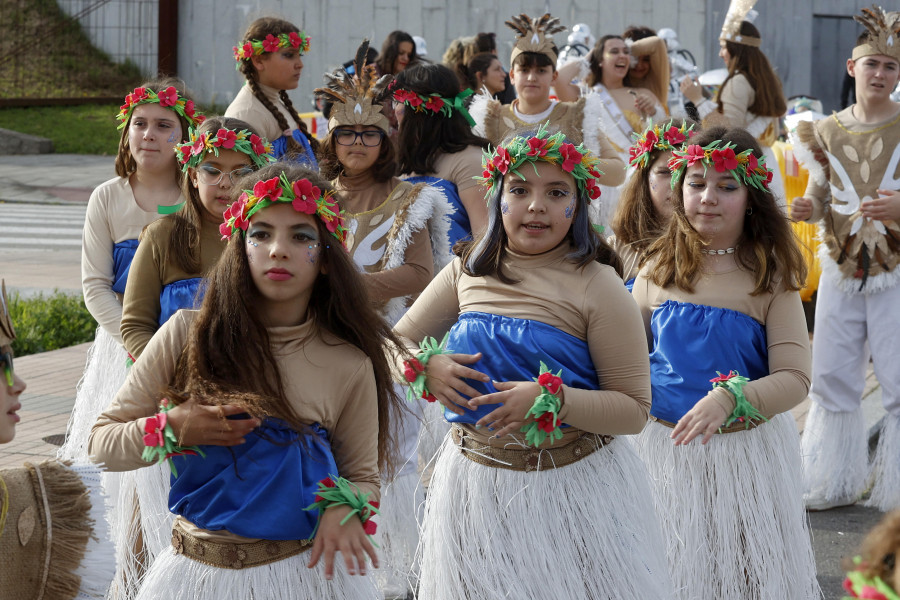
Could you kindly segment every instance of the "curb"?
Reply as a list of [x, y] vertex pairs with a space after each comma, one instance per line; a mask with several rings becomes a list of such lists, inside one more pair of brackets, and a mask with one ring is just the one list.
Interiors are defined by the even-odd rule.
[[12, 130], [4, 129], [0, 128], [0, 155], [43, 154], [53, 153], [54, 149], [53, 143], [50, 139], [22, 133]]

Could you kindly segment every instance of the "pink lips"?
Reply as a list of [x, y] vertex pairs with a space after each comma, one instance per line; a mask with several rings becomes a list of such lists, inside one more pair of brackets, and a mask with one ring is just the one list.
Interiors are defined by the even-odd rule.
[[270, 280], [277, 281], [285, 281], [291, 278], [292, 274], [288, 271], [284, 269], [278, 268], [274, 268], [267, 271], [266, 275]]
[[16, 412], [21, 409], [21, 403], [16, 403], [8, 412], [7, 414], [12, 417], [13, 422], [18, 423], [20, 420], [20, 416]]

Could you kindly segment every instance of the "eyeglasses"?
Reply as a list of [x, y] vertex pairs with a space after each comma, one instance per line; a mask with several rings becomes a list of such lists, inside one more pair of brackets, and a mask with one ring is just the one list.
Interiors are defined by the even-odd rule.
[[253, 168], [249, 166], [243, 166], [226, 173], [210, 165], [204, 164], [198, 167], [198, 177], [201, 183], [208, 185], [218, 185], [227, 173], [232, 185], [236, 184], [238, 180], [254, 172]]
[[7, 384], [10, 387], [14, 386], [13, 373], [14, 375], [12, 351], [8, 351], [0, 354], [0, 361]]
[[349, 129], [341, 129], [339, 128], [334, 130], [332, 134], [338, 144], [345, 146], [350, 146], [355, 144], [358, 138], [362, 143], [365, 147], [374, 147], [379, 145], [386, 134], [380, 130], [370, 130], [359, 132]]

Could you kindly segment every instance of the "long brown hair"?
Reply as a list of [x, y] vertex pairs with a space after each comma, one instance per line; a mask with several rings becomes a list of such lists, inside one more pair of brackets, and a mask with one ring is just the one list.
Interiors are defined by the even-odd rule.
[[[775, 291], [776, 283], [792, 290], [799, 290], [805, 282], [807, 267], [788, 219], [777, 205], [774, 195], [747, 185], [747, 207], [752, 213], [744, 217], [742, 234], [735, 250], [736, 262], [755, 276], [754, 295]], [[684, 206], [683, 186], [686, 168], [674, 182], [673, 215], [663, 235], [653, 242], [647, 251], [646, 262], [656, 261], [649, 274], [653, 283], [661, 287], [675, 286], [687, 292], [692, 292], [694, 283], [701, 273], [703, 261], [703, 241], [688, 220]], [[739, 128], [711, 127], [691, 138], [691, 144], [705, 146], [715, 140], [735, 143], [735, 155], [749, 148], [758, 159], [764, 156], [754, 136]]]
[[[119, 177], [126, 178], [136, 171], [137, 167], [136, 161], [132, 155], [129, 142], [129, 131], [134, 112], [132, 111], [122, 130], [119, 142], [115, 163], [115, 172]], [[172, 77], [164, 77], [152, 79], [142, 83], [140, 87], [148, 88], [156, 92], [173, 86], [184, 100], [192, 100], [182, 80]], [[182, 129], [180, 142], [188, 141], [191, 124], [188, 119], [173, 110], [173, 114], [177, 117]], [[181, 177], [176, 167], [176, 182]], [[177, 162], [173, 151], [173, 163], [177, 168]]]
[[[718, 111], [723, 112], [723, 103], [721, 99], [721, 92], [735, 75], [739, 73], [744, 75], [755, 92], [754, 102], [748, 107], [748, 111], [758, 116], [780, 117], [786, 113], [786, 103], [781, 82], [765, 55], [759, 48], [727, 41], [725, 47], [731, 57], [728, 64], [728, 75], [722, 84], [717, 95]], [[740, 34], [744, 36], [760, 38], [760, 32], [751, 22], [743, 21], [740, 26]]]
[[[263, 39], [268, 35], [277, 36], [299, 31], [297, 27], [288, 21], [273, 17], [263, 17], [252, 22], [242, 37], [241, 45], [253, 39]], [[259, 86], [258, 73], [251, 60], [241, 60], [237, 69], [244, 75], [253, 94], [269, 111], [276, 119], [282, 131], [291, 129], [285, 117], [263, 92]], [[278, 96], [308, 141], [313, 151], [318, 153], [318, 142], [309, 132], [307, 126], [294, 107], [286, 91], [281, 89]], [[305, 153], [304, 147], [288, 135], [287, 140], [288, 155], [294, 156]]]
[[[173, 260], [181, 269], [188, 273], [199, 273], [201, 268], [200, 255], [200, 233], [205, 212], [198, 190], [192, 184], [189, 171], [185, 170], [181, 179], [182, 194], [186, 199], [184, 206], [177, 212], [164, 218], [173, 219], [173, 225], [165, 251], [164, 264]], [[254, 134], [260, 135], [250, 124], [235, 118], [214, 116], [206, 119], [198, 129], [198, 135], [205, 134], [213, 135], [218, 129], [223, 128], [235, 131], [247, 130]], [[256, 165], [251, 161], [248, 166], [255, 169]]]
[[[268, 334], [257, 312], [259, 293], [252, 281], [243, 234], [232, 235], [218, 264], [209, 276], [207, 290], [198, 314], [190, 328], [186, 348], [178, 360], [175, 379], [168, 393], [177, 402], [193, 396], [210, 405], [236, 404], [255, 417], [261, 418], [269, 416], [282, 419], [300, 432], [309, 424], [301, 421], [287, 398], [282, 377], [272, 351]], [[405, 410], [395, 392], [386, 351], [389, 346], [402, 347], [388, 325], [371, 304], [365, 283], [348, 253], [330, 234], [321, 220], [315, 219], [320, 239], [333, 242], [324, 246], [321, 256], [326, 273], [320, 274], [313, 285], [307, 315], [317, 326], [364, 352], [371, 361], [376, 381], [378, 412], [378, 463], [383, 473], [392, 473], [396, 442], [388, 415]], [[290, 182], [307, 179], [324, 192], [334, 189], [317, 173], [288, 162], [278, 162], [266, 167], [243, 181], [243, 187], [284, 174]]]

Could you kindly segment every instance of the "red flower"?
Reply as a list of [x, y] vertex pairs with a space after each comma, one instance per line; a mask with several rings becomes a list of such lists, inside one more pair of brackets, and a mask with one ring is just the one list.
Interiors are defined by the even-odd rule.
[[485, 179], [490, 179], [492, 178], [492, 174], [490, 170], [484, 170], [482, 174], [482, 177]]
[[711, 156], [714, 165], [717, 172], [723, 172], [732, 170], [738, 167], [738, 162], [733, 149], [729, 148], [718, 150], [713, 150]]
[[757, 169], [758, 165], [758, 159], [751, 152], [747, 157], [748, 161], [747, 166], [747, 174], [749, 175], [753, 173]]
[[416, 370], [412, 364], [408, 361], [404, 361], [404, 376], [407, 382], [411, 383], [416, 380], [420, 372]]
[[547, 433], [551, 433], [561, 423], [561, 419], [558, 418], [554, 420], [554, 416], [552, 412], [546, 412], [536, 419], [536, 423], [541, 430]]
[[261, 200], [268, 198], [272, 201], [276, 201], [280, 197], [282, 190], [280, 186], [280, 182], [278, 177], [274, 177], [266, 181], [260, 181], [255, 184], [253, 190], [254, 195]]
[[738, 375], [736, 371], [731, 370], [727, 375], [720, 374], [716, 377], [710, 380], [711, 383], [715, 383], [724, 382]]
[[561, 167], [565, 172], [570, 172], [582, 161], [582, 154], [578, 152], [574, 145], [570, 143], [565, 143], [560, 146], [559, 151], [563, 161]]
[[263, 41], [262, 44], [264, 52], [276, 52], [278, 49], [280, 44], [280, 40], [273, 35], [269, 33]]
[[766, 175], [764, 181], [764, 185], [768, 188], [770, 183], [773, 179], [774, 172], [770, 170], [767, 170]]
[[659, 141], [658, 135], [653, 130], [649, 130], [646, 135], [646, 138], [643, 144], [645, 148], [652, 149], [653, 145], [657, 144]]
[[665, 132], [664, 137], [668, 143], [674, 146], [683, 143], [687, 138], [676, 126], [672, 126]]
[[527, 142], [530, 149], [527, 153], [527, 156], [534, 157], [542, 157], [546, 155], [547, 151], [546, 147], [547, 141], [535, 137], [531, 137]]
[[492, 165], [499, 170], [501, 174], [506, 174], [511, 163], [511, 159], [507, 150], [502, 147], [498, 147], [495, 155], [491, 162]]
[[126, 106], [130, 106], [147, 99], [149, 95], [147, 90], [143, 87], [139, 87], [134, 89], [132, 93], [126, 96]]
[[202, 154], [205, 149], [205, 145], [207, 137], [206, 134], [201, 134], [194, 142], [191, 146], [191, 154], [195, 156]]
[[221, 235], [223, 240], [228, 239], [232, 232], [231, 228], [227, 222], [223, 222], [219, 227], [219, 231]]
[[547, 389], [550, 394], [557, 394], [562, 383], [562, 379], [560, 377], [556, 376], [549, 372], [547, 372], [540, 375], [537, 383]]
[[292, 184], [292, 189], [295, 195], [292, 205], [297, 212], [308, 214], [315, 214], [317, 210], [318, 206], [316, 202], [321, 196], [321, 192], [319, 188], [313, 185], [306, 179], [302, 179]]
[[164, 107], [174, 106], [178, 99], [178, 93], [174, 86], [171, 86], [158, 92], [158, 97], [160, 105]]
[[251, 57], [253, 54], [253, 47], [250, 42], [246, 42], [242, 48], [242, 54], [244, 59]]
[[363, 523], [364, 531], [368, 535], [373, 535], [376, 533], [377, 525], [372, 519], [368, 519]]
[[425, 104], [425, 108], [435, 113], [439, 113], [444, 105], [444, 101], [438, 96], [431, 95], [429, 99]]
[[854, 591], [852, 581], [846, 576], [842, 583], [842, 587], [853, 597], [857, 597]]
[[291, 47], [296, 49], [302, 44], [303, 40], [298, 34], [297, 32], [289, 32], [289, 40]]
[[216, 141], [213, 142], [213, 145], [227, 149], [233, 149], [237, 138], [236, 132], [221, 127], [216, 134]]
[[601, 196], [601, 190], [599, 186], [593, 178], [587, 182], [587, 189], [590, 200], [595, 200]]
[[262, 155], [266, 153], [265, 145], [260, 137], [255, 134], [251, 134], [249, 139], [253, 152], [258, 155]]
[[374, 501], [374, 500], [369, 502], [369, 505], [374, 508], [377, 509], [381, 506], [380, 505], [378, 501]]
[[195, 106], [193, 100], [186, 100], [185, 102], [184, 109], [185, 115], [190, 119], [194, 117], [195, 111]]
[[314, 499], [314, 503], [318, 503], [326, 501], [325, 500], [323, 497], [317, 494]]
[[629, 150], [629, 164], [633, 163], [638, 157], [645, 153], [643, 147], [632, 146]]
[[426, 400], [427, 402], [432, 403], [436, 401], [437, 399], [435, 395], [425, 392], [423, 392], [422, 398]]
[[233, 55], [236, 61], [237, 60], [241, 60], [242, 58], [242, 49], [237, 46], [233, 46]]
[[335, 482], [329, 477], [327, 477], [322, 480], [318, 481], [320, 485], [326, 488], [332, 488], [336, 487], [336, 486]]
[[875, 588], [870, 586], [863, 586], [858, 597], [862, 600], [888, 600], [887, 596], [882, 593]]
[[415, 109], [422, 105], [424, 101], [421, 97], [416, 94], [412, 92], [408, 92], [408, 96], [407, 100], [410, 106]]
[[692, 166], [699, 161], [702, 161], [705, 157], [705, 151], [701, 146], [697, 145], [689, 145], [687, 149], [686, 158], [688, 167]]
[[144, 429], [146, 433], [143, 437], [144, 445], [152, 447], [159, 446], [164, 446], [164, 436], [163, 432], [166, 424], [166, 417], [165, 413], [160, 413], [147, 419]]

